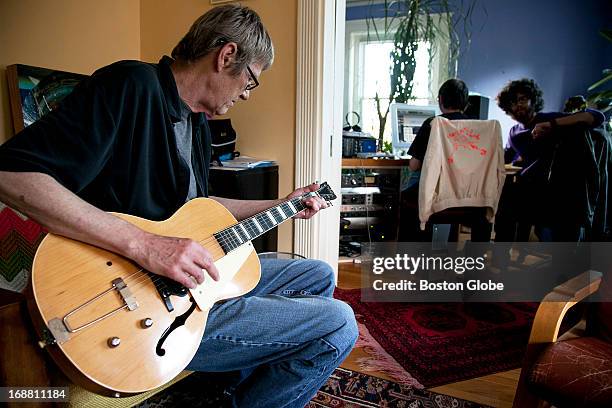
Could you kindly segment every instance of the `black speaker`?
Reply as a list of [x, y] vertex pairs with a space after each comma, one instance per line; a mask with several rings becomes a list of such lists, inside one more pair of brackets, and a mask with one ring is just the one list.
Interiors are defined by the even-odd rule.
[[469, 119], [484, 120], [488, 119], [489, 98], [485, 96], [479, 95], [469, 95], [468, 106], [464, 113]]
[[[209, 193], [216, 196], [244, 200], [266, 200], [278, 198], [278, 165], [273, 166], [259, 167], [236, 170], [228, 169], [224, 167], [214, 167], [210, 169], [209, 178]], [[275, 228], [252, 241], [257, 252], [272, 252], [277, 251], [277, 229]]]

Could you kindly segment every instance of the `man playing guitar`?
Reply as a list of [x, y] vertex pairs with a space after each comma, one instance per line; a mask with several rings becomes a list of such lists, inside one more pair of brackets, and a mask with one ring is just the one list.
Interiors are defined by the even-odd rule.
[[[37, 220], [51, 232], [118, 254], [154, 274], [168, 278], [192, 290], [206, 279], [205, 274], [218, 281], [221, 277], [211, 252], [195, 240], [149, 232], [109, 212], [125, 213], [156, 221], [165, 220], [192, 198], [208, 196], [207, 180], [210, 157], [210, 133], [206, 119], [226, 113], [238, 99], [247, 100], [259, 81], [259, 75], [273, 63], [273, 47], [269, 35], [255, 12], [245, 7], [229, 5], [212, 9], [198, 19], [172, 52], [172, 58], [164, 56], [158, 64], [122, 61], [100, 69], [77, 86], [59, 108], [28, 127], [0, 147], [0, 200]], [[197, 351], [187, 369], [206, 371], [241, 371], [242, 381], [233, 389], [231, 405], [241, 407], [303, 407], [347, 355], [356, 341], [357, 330], [353, 312], [346, 304], [333, 299], [334, 277], [330, 266], [317, 260], [262, 260], [262, 276], [255, 289], [244, 296], [217, 303], [210, 309], [205, 330]], [[238, 221], [277, 205], [282, 201], [244, 201], [210, 197], [227, 208]], [[309, 196], [303, 200], [305, 209], [297, 215], [301, 218], [310, 218], [326, 205], [318, 196]], [[287, 198], [299, 197], [320, 188], [315, 184], [294, 190]]]

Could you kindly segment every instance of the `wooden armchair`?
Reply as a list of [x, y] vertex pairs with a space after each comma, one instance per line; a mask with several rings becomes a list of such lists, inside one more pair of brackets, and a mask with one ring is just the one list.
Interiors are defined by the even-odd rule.
[[[569, 309], [608, 283], [605, 279], [602, 284], [602, 272], [588, 271], [557, 287], [544, 298], [536, 314], [533, 325], [526, 354], [513, 404], [513, 408], [547, 407], [551, 404], [557, 407], [608, 407], [612, 405], [612, 339], [602, 332], [601, 327], [612, 328], [612, 317], [610, 313], [611, 303], [592, 303], [587, 318], [597, 320], [593, 327], [600, 330], [588, 330], [593, 321], [587, 321], [586, 336], [570, 339], [565, 335], [558, 339], [559, 330], [564, 316]], [[602, 318], [608, 322], [601, 322]]]

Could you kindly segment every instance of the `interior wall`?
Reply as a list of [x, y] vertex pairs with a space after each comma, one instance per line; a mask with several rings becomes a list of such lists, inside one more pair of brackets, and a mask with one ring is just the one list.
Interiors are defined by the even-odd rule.
[[[209, 1], [187, 0], [172, 2], [161, 0], [57, 0], [50, 2], [31, 0], [1, 0], [0, 5], [0, 81], [0, 144], [13, 135], [5, 70], [7, 65], [18, 63], [88, 74], [100, 67], [121, 59], [139, 59], [156, 63], [163, 54], [168, 54], [196, 18], [212, 7]], [[248, 103], [241, 101], [228, 113], [238, 134], [237, 149], [244, 155], [276, 160], [279, 165], [279, 196], [285, 196], [293, 190], [294, 180], [297, 16], [297, 0], [245, 0], [244, 4], [257, 11], [269, 31], [275, 45], [276, 57], [272, 68], [261, 75], [261, 86], [252, 92]], [[279, 228], [279, 251], [292, 251], [292, 224], [286, 223]]]
[[0, 103], [0, 144], [13, 135], [6, 77], [6, 66], [17, 63], [44, 67], [86, 74], [90, 74], [97, 68], [121, 59], [140, 59], [140, 19], [139, 0], [61, 0], [47, 1], [25, 0], [1, 0], [0, 5]]
[[578, 3], [572, 0], [517, 0], [510, 2], [503, 0], [490, 0], [477, 7], [472, 18], [472, 41], [468, 51], [464, 53], [459, 62], [459, 77], [465, 80], [470, 89], [490, 97], [489, 118], [501, 120], [505, 139], [510, 127], [515, 123], [496, 105], [495, 96], [508, 81], [525, 77], [533, 78], [543, 90], [545, 103], [543, 111], [561, 111], [566, 98], [578, 94], [586, 95], [586, 88], [602, 77], [602, 69], [609, 67], [612, 44], [599, 35], [598, 31], [609, 26], [611, 14], [608, 0], [585, 0]]
[[[275, 47], [275, 60], [270, 70], [263, 73], [260, 78], [261, 85], [252, 92], [249, 101], [239, 101], [230, 111], [228, 115], [238, 136], [237, 149], [243, 155], [276, 160], [279, 166], [279, 196], [286, 196], [294, 189], [295, 137], [297, 8], [297, 0], [248, 0], [241, 2], [258, 13], [269, 32]], [[212, 7], [209, 1], [195, 0], [185, 0], [178, 2], [170, 2], [162, 0], [142, 0], [141, 5], [141, 56], [144, 61], [158, 61], [163, 54], [169, 55], [173, 47], [188, 30], [195, 19]], [[292, 223], [288, 222], [279, 227], [278, 245], [279, 251], [292, 251]]]
[[[471, 17], [471, 44], [461, 55], [458, 65], [458, 76], [466, 82], [470, 90], [490, 97], [489, 118], [499, 120], [502, 124], [504, 139], [515, 122], [496, 106], [495, 97], [508, 81], [525, 77], [533, 78], [543, 90], [545, 102], [544, 111], [557, 111], [561, 109], [566, 98], [576, 94], [586, 94], [587, 87], [602, 77], [601, 70], [609, 67], [612, 56], [612, 44], [599, 35], [598, 31], [609, 26], [612, 9], [608, 0], [585, 0], [578, 3], [572, 0], [489, 0], [477, 1]], [[364, 18], [369, 12], [383, 17], [379, 4], [372, 8], [366, 5], [347, 8], [346, 19], [351, 20]], [[465, 2], [458, 0], [450, 0], [456, 7]], [[460, 28], [463, 44], [469, 41]]]

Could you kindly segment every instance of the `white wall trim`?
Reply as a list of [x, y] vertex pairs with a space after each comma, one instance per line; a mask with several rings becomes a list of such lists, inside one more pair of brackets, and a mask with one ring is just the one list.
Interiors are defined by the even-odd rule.
[[[306, 185], [316, 180], [328, 182], [339, 197], [340, 190], [342, 105], [343, 96], [345, 0], [298, 0], [297, 69], [296, 112], [296, 157], [295, 180], [296, 186]], [[339, 230], [339, 199], [336, 206], [323, 211], [310, 220], [296, 220], [294, 231], [294, 251], [307, 257], [325, 260], [337, 269]]]

